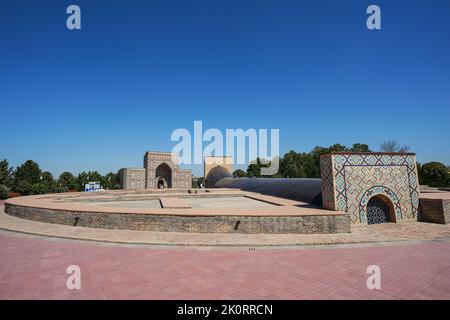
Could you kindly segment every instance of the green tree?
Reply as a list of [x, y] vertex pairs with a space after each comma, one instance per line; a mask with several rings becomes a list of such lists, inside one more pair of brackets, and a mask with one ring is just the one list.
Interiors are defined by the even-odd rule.
[[233, 173], [233, 177], [244, 177], [246, 176], [246, 172], [244, 170], [240, 169], [236, 169]]
[[50, 187], [47, 183], [41, 182], [37, 183], [36, 183], [31, 186], [31, 194], [45, 194], [50, 192]]
[[204, 177], [193, 177], [192, 180], [192, 188], [201, 188], [199, 187], [203, 184], [204, 187]]
[[348, 148], [344, 145], [339, 144], [335, 144], [328, 147], [316, 146], [308, 153], [304, 152], [302, 153], [298, 153], [292, 150], [285, 154], [280, 160], [279, 177], [302, 178], [304, 177], [309, 178], [320, 178], [320, 159], [321, 155], [333, 152], [341, 152], [345, 151], [360, 152], [370, 152], [369, 145], [357, 143], [353, 144], [352, 148]]
[[422, 180], [421, 183], [428, 185], [432, 187], [444, 187], [448, 186], [449, 178], [449, 173], [447, 167], [443, 164], [439, 162], [430, 162], [422, 165], [421, 170], [421, 176]]
[[50, 172], [46, 171], [45, 171], [41, 173], [41, 183], [44, 184], [47, 191], [47, 192], [44, 193], [54, 192], [55, 185], [54, 182], [53, 176]]
[[25, 180], [20, 180], [16, 182], [14, 182], [14, 184], [13, 191], [18, 192], [23, 195], [28, 195], [32, 194], [32, 185], [29, 181]]
[[39, 183], [41, 179], [41, 170], [38, 164], [35, 162], [31, 160], [27, 160], [25, 163], [18, 167], [16, 169], [13, 174], [14, 180], [18, 182], [19, 181], [28, 181], [30, 184]]
[[0, 162], [0, 199], [6, 199], [11, 185], [12, 180], [11, 177], [13, 170], [13, 169], [9, 167], [9, 162], [5, 159], [1, 161]]
[[84, 171], [79, 174], [77, 178], [78, 190], [84, 190], [86, 184], [90, 182], [97, 182], [101, 183], [103, 182], [103, 178], [101, 174], [96, 171], [93, 171], [85, 172]]
[[447, 180], [446, 187], [450, 187], [450, 166], [447, 166], [447, 171], [448, 175]]
[[292, 150], [287, 153], [281, 158], [279, 171], [283, 177], [295, 178], [298, 177], [304, 177], [305, 175], [303, 169], [301, 165], [300, 156], [299, 154]]
[[77, 180], [77, 179], [72, 173], [68, 172], [62, 172], [64, 173], [60, 174], [58, 181], [59, 185], [62, 189], [63, 190], [69, 191], [70, 190], [81, 190], [79, 187]]
[[41, 182], [41, 170], [36, 162], [28, 160], [20, 166], [16, 168], [16, 169], [13, 173], [13, 185], [12, 187], [13, 191], [19, 192], [24, 195], [32, 194], [32, 185]]
[[280, 167], [279, 171], [281, 177], [297, 178], [312, 177], [320, 177], [320, 154], [328, 152], [328, 150], [320, 147], [320, 150], [317, 146], [314, 150], [309, 153], [297, 153], [294, 151], [289, 152], [284, 155], [280, 162]]
[[366, 144], [364, 144], [356, 143], [352, 145], [352, 146], [349, 150], [349, 151], [356, 152], [371, 152], [368, 145]]
[[340, 144], [335, 144], [333, 145], [328, 148], [327, 147], [329, 153], [330, 152], [341, 152], [350, 150], [345, 146]]
[[120, 188], [119, 182], [118, 181], [118, 177], [116, 173], [110, 172], [103, 177], [102, 182], [102, 186], [106, 189], [111, 190], [115, 190]]
[[268, 167], [270, 167], [270, 162], [264, 159], [262, 159], [258, 157], [256, 160], [251, 162], [247, 169], [247, 175], [250, 177], [261, 177], [261, 168]]
[[59, 181], [60, 180], [53, 180], [49, 188], [49, 192], [57, 193], [68, 192], [69, 190], [68, 188], [61, 185]]
[[50, 172], [46, 171], [43, 171], [41, 174], [41, 182], [45, 183], [45, 184], [49, 185], [53, 182], [54, 178], [53, 180], [53, 176]]
[[6, 187], [9, 187], [11, 184], [12, 179], [11, 178], [13, 170], [13, 168], [8, 166], [10, 165], [9, 164], [7, 160], [5, 159], [1, 161], [0, 162], [0, 185], [2, 185]]
[[8, 196], [9, 188], [5, 187], [7, 186], [1, 185], [0, 186], [0, 199], [6, 199]]
[[311, 153], [302, 153], [300, 157], [301, 164], [303, 168], [304, 176], [304, 177], [311, 178], [315, 178], [320, 177], [320, 156], [318, 159], [314, 157]]

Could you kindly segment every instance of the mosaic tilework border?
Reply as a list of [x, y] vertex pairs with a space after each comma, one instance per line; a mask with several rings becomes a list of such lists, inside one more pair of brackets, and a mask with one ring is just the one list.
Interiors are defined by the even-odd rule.
[[[392, 200], [397, 220], [417, 220], [419, 201], [419, 191], [415, 154], [372, 154], [332, 153], [321, 157], [322, 195], [325, 208], [349, 212], [353, 223], [367, 223], [366, 216], [367, 195], [383, 194]], [[353, 168], [352, 175], [348, 177], [349, 168]], [[352, 192], [351, 198], [348, 193]], [[398, 168], [405, 168], [399, 171]]]

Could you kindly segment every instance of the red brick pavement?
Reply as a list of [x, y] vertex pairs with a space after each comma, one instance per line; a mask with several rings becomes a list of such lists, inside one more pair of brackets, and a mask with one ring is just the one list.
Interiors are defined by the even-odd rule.
[[[0, 232], [0, 299], [7, 299], [450, 299], [450, 243], [436, 242], [396, 245], [383, 245], [360, 247], [298, 248], [261, 250], [231, 249], [202, 249], [139, 247], [129, 247], [65, 241], [25, 236]], [[366, 286], [366, 267], [373, 264], [380, 265], [382, 274], [380, 290], [369, 290]], [[66, 285], [66, 267], [73, 264], [81, 267], [81, 290], [67, 290]]]

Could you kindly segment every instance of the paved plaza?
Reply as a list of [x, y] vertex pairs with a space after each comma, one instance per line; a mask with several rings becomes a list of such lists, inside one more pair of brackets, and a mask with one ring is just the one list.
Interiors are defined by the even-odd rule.
[[[31, 221], [8, 216], [2, 212], [0, 216], [0, 299], [7, 299], [368, 299], [450, 299], [450, 227], [446, 225], [419, 223], [372, 225], [370, 230], [353, 229], [352, 234], [336, 235], [213, 235], [157, 233], [135, 231], [77, 228]], [[66, 268], [70, 265], [78, 265], [81, 270], [81, 290], [69, 290], [66, 286]], [[381, 290], [369, 290], [366, 285], [368, 268], [371, 264], [381, 267]], [[98, 232], [102, 238], [114, 233], [117, 237], [112, 239], [78, 240], [82, 236], [93, 237]], [[13, 226], [17, 228], [33, 228], [35, 234], [23, 230], [9, 231], [4, 229]], [[64, 239], [50, 232], [66, 232], [74, 239]], [[229, 241], [228, 246], [218, 246], [216, 241]], [[190, 246], [178, 246], [177, 242], [190, 241]], [[144, 244], [146, 239], [151, 243], [157, 239], [161, 242], [154, 244]], [[130, 244], [137, 239], [141, 239], [143, 244]], [[318, 243], [325, 243], [329, 245], [313, 246]], [[368, 238], [368, 231], [376, 235]], [[271, 240], [276, 246], [268, 246]], [[245, 242], [251, 242], [252, 246], [246, 246]], [[39, 230], [47, 236], [38, 235]], [[72, 233], [63, 228], [72, 228]], [[207, 237], [214, 239], [207, 242]]]
[[367, 226], [353, 226], [351, 233], [331, 234], [252, 234], [194, 233], [141, 231], [131, 230], [117, 230], [111, 229], [78, 227], [34, 221], [11, 216], [6, 214], [0, 206], [0, 229], [27, 234], [78, 240], [88, 240], [98, 242], [130, 244], [141, 244], [162, 246], [221, 247], [289, 247], [312, 245], [360, 244], [369, 243], [393, 243], [409, 241], [415, 242], [428, 241], [450, 241], [450, 225], [416, 222], [396, 224], [390, 223]]
[[[359, 247], [303, 248], [259, 250], [237, 249], [198, 249], [139, 247], [85, 243], [33, 237], [0, 232], [0, 298], [5, 299], [450, 299], [450, 244], [446, 242], [368, 246]], [[75, 264], [81, 268], [81, 290], [70, 290], [66, 289], [66, 267]], [[370, 290], [366, 288], [367, 267], [374, 264], [381, 267], [381, 290]]]

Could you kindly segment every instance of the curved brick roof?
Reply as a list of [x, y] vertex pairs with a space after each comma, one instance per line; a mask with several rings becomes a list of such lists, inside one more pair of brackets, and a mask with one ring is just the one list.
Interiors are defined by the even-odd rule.
[[218, 179], [221, 176], [218, 174], [213, 176], [218, 181], [211, 185], [217, 188], [237, 188], [246, 191], [256, 192], [262, 194], [285, 198], [308, 203], [320, 206], [322, 205], [321, 179], [300, 178], [237, 178], [225, 177]]

